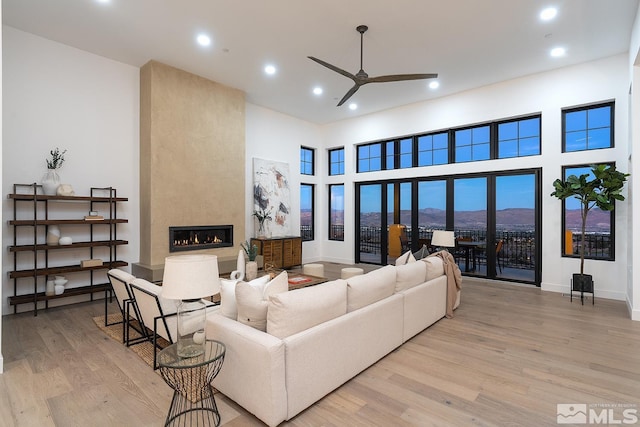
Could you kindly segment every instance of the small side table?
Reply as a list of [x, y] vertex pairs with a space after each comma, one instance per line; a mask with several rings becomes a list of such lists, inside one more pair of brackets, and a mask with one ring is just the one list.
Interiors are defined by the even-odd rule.
[[172, 344], [161, 351], [158, 355], [159, 369], [163, 378], [168, 385], [174, 389], [174, 393], [169, 411], [164, 426], [174, 425], [219, 426], [220, 422], [220, 417], [214, 397], [214, 390], [211, 383], [221, 369], [224, 359], [226, 348], [224, 344], [215, 340], [206, 340], [204, 354], [190, 358], [183, 358], [177, 355], [177, 344]]

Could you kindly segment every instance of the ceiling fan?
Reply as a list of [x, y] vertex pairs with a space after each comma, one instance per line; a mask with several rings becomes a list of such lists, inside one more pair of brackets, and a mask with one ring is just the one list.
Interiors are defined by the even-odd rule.
[[336, 106], [340, 106], [346, 101], [362, 86], [368, 83], [378, 83], [424, 79], [437, 78], [438, 74], [434, 73], [424, 74], [409, 74], [389, 75], [374, 77], [369, 77], [367, 73], [363, 70], [363, 35], [369, 28], [365, 25], [360, 25], [355, 29], [360, 33], [361, 39], [360, 70], [355, 75], [317, 58], [310, 56], [308, 58], [340, 74], [353, 80], [355, 84], [344, 96]]

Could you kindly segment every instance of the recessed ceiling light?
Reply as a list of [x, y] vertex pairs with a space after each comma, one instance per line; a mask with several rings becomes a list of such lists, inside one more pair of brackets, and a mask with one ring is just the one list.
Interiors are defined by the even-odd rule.
[[432, 81], [431, 81], [428, 86], [432, 89], [437, 89], [440, 85], [440, 83], [436, 80]]
[[313, 93], [316, 95], [321, 95], [323, 93], [323, 89], [320, 87], [316, 87], [313, 89]]
[[557, 14], [557, 9], [553, 7], [548, 7], [550, 8], [545, 8], [539, 15], [541, 20], [547, 21], [553, 19]]
[[269, 75], [272, 75], [276, 73], [276, 69], [275, 66], [271, 65], [266, 65], [264, 69], [265, 73]]
[[358, 107], [356, 103], [350, 103], [349, 105], [349, 109], [352, 110], [356, 110]]
[[550, 51], [550, 55], [553, 57], [560, 57], [564, 56], [566, 52], [565, 48], [561, 47], [558, 47], [554, 48]]
[[211, 40], [210, 37], [205, 34], [199, 34], [196, 39], [199, 45], [204, 46], [208, 46], [211, 44]]
[[97, 0], [95, 1], [102, 4], [106, 4], [111, 2], [111, 0]]

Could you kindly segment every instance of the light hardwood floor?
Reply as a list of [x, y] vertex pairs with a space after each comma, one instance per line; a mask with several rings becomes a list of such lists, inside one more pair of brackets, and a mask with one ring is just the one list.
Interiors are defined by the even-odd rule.
[[[532, 426], [556, 425], [557, 403], [634, 405], [640, 414], [640, 323], [629, 320], [624, 302], [600, 299], [592, 306], [555, 293], [543, 292], [533, 287], [465, 279], [461, 305], [452, 319], [442, 319], [284, 425], [295, 426], [419, 426], [513, 425]], [[43, 311], [36, 317], [30, 314], [8, 315], [3, 318], [3, 351], [6, 372], [0, 376], [0, 426], [162, 426], [171, 398], [171, 389], [135, 353], [106, 336], [93, 324], [92, 317], [103, 314], [103, 302], [94, 302]], [[259, 421], [223, 395], [216, 394], [224, 426], [260, 426]], [[339, 264], [326, 264], [325, 273], [329, 278], [339, 275]]]

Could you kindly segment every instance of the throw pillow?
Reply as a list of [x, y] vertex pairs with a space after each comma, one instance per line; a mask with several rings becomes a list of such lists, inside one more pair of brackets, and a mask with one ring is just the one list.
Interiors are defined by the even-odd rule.
[[269, 282], [269, 276], [263, 276], [248, 282], [241, 281], [237, 284], [235, 292], [237, 307], [237, 321], [264, 331], [266, 328], [266, 316], [267, 302], [263, 300], [264, 287]]
[[220, 279], [220, 314], [231, 319], [236, 320], [237, 318], [236, 287], [238, 281], [236, 280]]
[[266, 331], [266, 324], [269, 296], [288, 291], [288, 275], [286, 271], [283, 271], [270, 282], [268, 274], [250, 282], [242, 282], [238, 283], [235, 290], [237, 306], [237, 320], [242, 323], [262, 331]]
[[413, 255], [416, 260], [420, 260], [428, 256], [429, 255], [429, 251], [427, 246], [423, 244], [422, 248], [415, 252]]
[[407, 251], [407, 252], [403, 254], [395, 260], [395, 266], [402, 265], [412, 262], [415, 262], [416, 260], [413, 255], [411, 251]]

